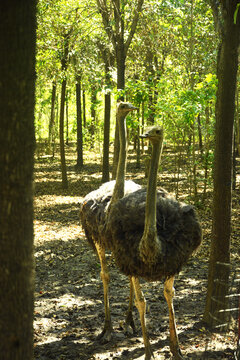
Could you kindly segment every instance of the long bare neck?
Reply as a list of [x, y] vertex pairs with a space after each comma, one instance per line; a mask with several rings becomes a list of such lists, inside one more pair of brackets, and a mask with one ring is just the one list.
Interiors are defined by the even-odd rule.
[[124, 187], [125, 177], [126, 167], [127, 145], [126, 120], [125, 122], [126, 115], [125, 114], [123, 115], [117, 114], [117, 124], [119, 131], [120, 144], [120, 148], [118, 164], [117, 169], [116, 180], [112, 198], [111, 200], [110, 207], [116, 202], [124, 196]]
[[159, 164], [162, 148], [162, 142], [154, 142], [153, 144], [151, 161], [147, 188], [147, 196], [146, 200], [145, 217], [145, 230], [148, 230], [149, 227], [153, 227], [156, 228], [156, 210], [157, 182], [157, 177]]
[[153, 144], [152, 155], [151, 159], [149, 175], [147, 189], [147, 193], [145, 213], [145, 222], [144, 233], [148, 232], [149, 228], [156, 230], [156, 204], [157, 198], [156, 200], [157, 194], [157, 178], [159, 163], [161, 155], [162, 147], [162, 141], [160, 142], [154, 142]]
[[161, 249], [161, 245], [157, 238], [156, 215], [157, 193], [157, 178], [158, 168], [162, 150], [162, 140], [160, 141], [156, 141], [152, 143], [153, 147], [148, 181], [147, 190], [146, 204], [145, 211], [145, 217], [144, 232], [139, 245], [139, 250], [143, 261], [147, 263], [155, 263], [157, 255]]

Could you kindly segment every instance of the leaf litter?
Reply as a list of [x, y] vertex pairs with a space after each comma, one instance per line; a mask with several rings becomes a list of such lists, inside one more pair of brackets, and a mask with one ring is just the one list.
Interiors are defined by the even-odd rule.
[[[107, 254], [111, 279], [110, 284], [110, 305], [114, 331], [113, 339], [109, 343], [101, 344], [97, 339], [97, 335], [101, 332], [104, 321], [104, 309], [102, 284], [100, 278], [100, 263], [88, 244], [79, 222], [79, 206], [82, 199], [87, 193], [100, 185], [100, 167], [94, 163], [94, 153], [88, 153], [88, 163], [81, 172], [74, 172], [73, 149], [68, 148], [68, 172], [70, 181], [68, 190], [62, 190], [60, 167], [56, 161], [37, 161], [35, 168], [35, 250], [36, 273], [34, 326], [35, 340], [35, 359], [40, 360], [73, 360], [144, 359], [144, 349], [138, 312], [134, 306], [134, 318], [137, 332], [131, 335], [125, 335], [123, 329], [129, 294], [128, 279], [117, 270], [111, 254]], [[174, 303], [178, 333], [182, 352], [186, 359], [235, 359], [234, 353], [237, 346], [237, 312], [233, 312], [233, 326], [225, 332], [212, 332], [201, 322], [204, 309], [207, 283], [208, 263], [211, 234], [211, 195], [206, 206], [198, 211], [203, 226], [203, 244], [198, 252], [176, 278]], [[147, 323], [151, 344], [155, 359], [171, 359], [169, 346], [168, 310], [163, 294], [163, 284], [158, 282], [149, 283], [142, 280], [142, 287], [147, 303]], [[232, 263], [232, 277], [236, 276], [239, 265], [239, 247], [240, 227], [239, 223], [240, 205], [240, 193], [238, 184], [233, 200], [231, 259]], [[140, 176], [133, 163], [128, 173], [132, 179], [137, 178], [137, 182], [146, 184], [143, 168]], [[162, 186], [171, 191], [171, 187], [167, 181]], [[236, 293], [237, 289], [233, 287], [229, 290]]]

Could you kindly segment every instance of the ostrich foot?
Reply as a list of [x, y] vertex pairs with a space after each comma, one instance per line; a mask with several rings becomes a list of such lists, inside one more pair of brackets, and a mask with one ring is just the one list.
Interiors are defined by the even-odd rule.
[[127, 335], [133, 335], [136, 331], [136, 330], [132, 314], [133, 313], [129, 311], [126, 316], [125, 320], [124, 329], [124, 333]]
[[102, 332], [98, 335], [96, 339], [100, 341], [101, 344], [104, 344], [110, 342], [113, 336], [113, 330], [112, 328], [108, 329], [109, 328], [104, 328]]

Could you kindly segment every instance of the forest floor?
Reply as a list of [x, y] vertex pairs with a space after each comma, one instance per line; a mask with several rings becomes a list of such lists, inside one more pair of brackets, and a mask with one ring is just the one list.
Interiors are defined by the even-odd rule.
[[[61, 189], [61, 175], [58, 155], [54, 160], [43, 157], [36, 159], [35, 170], [35, 253], [36, 268], [35, 311], [34, 331], [35, 335], [35, 359], [40, 360], [69, 360], [144, 359], [144, 349], [138, 312], [134, 306], [134, 317], [137, 330], [135, 334], [125, 336], [123, 329], [124, 319], [127, 308], [129, 287], [127, 278], [119, 273], [110, 254], [108, 256], [111, 278], [110, 287], [110, 302], [114, 331], [114, 336], [110, 343], [101, 344], [96, 338], [103, 328], [104, 316], [103, 291], [99, 274], [100, 270], [99, 262], [87, 242], [79, 221], [79, 208], [82, 198], [90, 191], [99, 187], [101, 180], [100, 155], [93, 152], [87, 155], [86, 164], [81, 172], [75, 172], [75, 149], [69, 145], [67, 152], [67, 161], [69, 186], [67, 190]], [[185, 359], [235, 359], [234, 353], [237, 347], [237, 325], [238, 311], [232, 311], [233, 321], [226, 332], [210, 332], [201, 321], [205, 304], [210, 240], [211, 236], [211, 190], [204, 205], [198, 209], [203, 231], [203, 242], [201, 248], [177, 277], [175, 281], [176, 294], [174, 299], [177, 327], [181, 349]], [[163, 294], [163, 284], [157, 282], [149, 283], [142, 280], [142, 289], [147, 301], [147, 322], [151, 345], [156, 359], [171, 359], [169, 347], [168, 310]], [[240, 175], [238, 174], [237, 189], [234, 193], [233, 197], [230, 294], [234, 295], [238, 293], [236, 278], [239, 274], [240, 202]], [[170, 155], [162, 170], [161, 185], [174, 193], [175, 184], [168, 176], [172, 167]], [[127, 171], [128, 177], [141, 184], [146, 184], [143, 166], [140, 170], [136, 168], [134, 162], [130, 162]], [[235, 309], [239, 298], [233, 295], [230, 307]], [[179, 193], [181, 200], [186, 198], [183, 185]]]

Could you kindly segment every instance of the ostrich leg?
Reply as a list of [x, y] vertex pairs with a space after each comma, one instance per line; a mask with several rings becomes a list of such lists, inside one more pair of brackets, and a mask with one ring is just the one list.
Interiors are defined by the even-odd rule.
[[152, 358], [153, 354], [151, 350], [150, 344], [146, 327], [145, 315], [146, 309], [146, 301], [140, 287], [139, 279], [132, 276], [132, 280], [134, 288], [136, 299], [136, 306], [139, 312], [142, 330], [143, 340], [144, 340], [145, 352], [145, 360], [149, 360]]
[[169, 313], [169, 317], [170, 337], [170, 348], [175, 360], [181, 360], [184, 358], [181, 356], [181, 352], [180, 350], [178, 337], [176, 329], [175, 317], [173, 303], [173, 299], [175, 292], [173, 285], [174, 281], [174, 277], [172, 277], [165, 281], [164, 286], [164, 295], [168, 305]]
[[132, 278], [133, 277], [129, 276], [130, 291], [129, 298], [129, 305], [125, 320], [125, 323], [124, 330], [126, 334], [131, 334], [135, 332], [136, 331], [134, 322], [132, 313], [133, 309], [133, 308], [134, 290]]
[[99, 334], [98, 339], [101, 339], [102, 342], [107, 342], [111, 340], [113, 331], [110, 312], [109, 301], [108, 291], [110, 278], [105, 255], [105, 249], [100, 245], [96, 242], [95, 243], [101, 266], [101, 273], [100, 273], [103, 284], [104, 295], [105, 317], [105, 322], [104, 326], [103, 331]]

